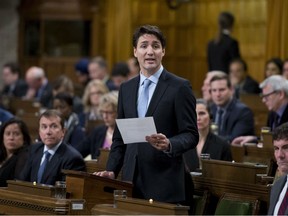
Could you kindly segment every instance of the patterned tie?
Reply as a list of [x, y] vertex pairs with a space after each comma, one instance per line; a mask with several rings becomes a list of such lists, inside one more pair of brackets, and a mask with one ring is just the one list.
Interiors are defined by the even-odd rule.
[[288, 189], [287, 187], [286, 193], [280, 206], [278, 213], [278, 215], [284, 215], [288, 205]]
[[279, 126], [279, 120], [280, 118], [278, 114], [276, 112], [273, 120], [273, 129], [274, 129]]
[[143, 85], [143, 88], [138, 100], [138, 117], [145, 117], [148, 105], [149, 97], [149, 87], [151, 83], [152, 82], [148, 79], [145, 79], [142, 85]]
[[43, 162], [40, 166], [38, 171], [37, 180], [38, 183], [42, 183], [42, 177], [47, 164], [49, 161], [51, 154], [47, 151], [45, 152], [44, 153], [45, 157]]

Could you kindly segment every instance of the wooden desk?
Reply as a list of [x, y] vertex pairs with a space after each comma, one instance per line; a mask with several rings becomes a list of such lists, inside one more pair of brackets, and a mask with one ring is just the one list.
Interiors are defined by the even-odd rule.
[[56, 199], [52, 197], [54, 190], [53, 186], [48, 186], [37, 184], [36, 186], [29, 182], [24, 182], [8, 181], [8, 188], [0, 188], [0, 214], [21, 215], [26, 214], [37, 215], [41, 215], [45, 214], [49, 215], [62, 214], [75, 215], [73, 214], [79, 215], [88, 214], [89, 212], [86, 207], [85, 200], [81, 199]]
[[114, 215], [118, 215], [122, 214], [127, 215], [182, 215], [187, 215], [188, 213], [189, 207], [187, 206], [182, 206], [154, 201], [151, 203], [147, 200], [131, 198], [122, 199], [118, 198], [117, 200], [116, 198], [117, 207], [113, 209], [113, 205], [95, 205], [92, 210], [92, 214], [95, 215], [110, 215], [110, 214]]
[[127, 196], [132, 197], [132, 183], [125, 182], [117, 180], [102, 177], [89, 174], [90, 173], [68, 170], [63, 171], [66, 175], [66, 182], [67, 192], [70, 193], [70, 198], [75, 199], [86, 199], [87, 208], [90, 210], [95, 204], [112, 204], [114, 199], [113, 194], [114, 190], [127, 190]]

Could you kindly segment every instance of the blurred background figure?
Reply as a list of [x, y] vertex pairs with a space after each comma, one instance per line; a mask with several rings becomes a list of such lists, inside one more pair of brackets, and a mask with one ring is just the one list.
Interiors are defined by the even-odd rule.
[[281, 59], [279, 58], [273, 58], [269, 59], [266, 63], [265, 68], [265, 78], [268, 78], [269, 76], [276, 75], [281, 75], [282, 73], [283, 63]]
[[208, 43], [207, 53], [208, 61], [208, 65], [209, 71], [218, 70], [224, 71], [224, 72], [228, 74], [229, 70], [229, 64], [232, 59], [236, 58], [240, 58], [240, 53], [239, 48], [238, 41], [232, 38], [230, 35], [232, 31], [234, 23], [234, 17], [231, 13], [227, 12], [223, 12], [219, 15], [218, 20], [218, 33], [215, 38]]
[[207, 102], [209, 106], [213, 103], [212, 100], [210, 90], [210, 83], [211, 79], [215, 76], [224, 76], [227, 74], [221, 71], [211, 71], [207, 73], [203, 83], [203, 85], [201, 89], [202, 93], [202, 98]]
[[288, 59], [286, 59], [283, 63], [283, 72], [282, 73], [283, 77], [287, 79], [288, 81]]
[[33, 100], [39, 101], [41, 105], [46, 108], [49, 108], [50, 101], [51, 101], [53, 97], [52, 92], [52, 87], [49, 82], [45, 75], [45, 73], [43, 69], [39, 67], [33, 66], [28, 69], [26, 73], [26, 81], [28, 85], [28, 90], [25, 96], [24, 95], [24, 99]]
[[0, 130], [0, 187], [6, 187], [7, 185], [6, 181], [15, 179], [19, 178], [21, 172], [24, 167], [26, 161], [28, 157], [28, 147], [31, 143], [31, 139], [29, 133], [28, 128], [25, 123], [21, 120], [17, 119], [11, 119], [3, 124]]
[[80, 142], [84, 139], [85, 133], [84, 129], [79, 123], [79, 119], [77, 114], [73, 112], [73, 99], [71, 95], [63, 92], [56, 95], [53, 100], [53, 109], [58, 110], [65, 122], [64, 123], [65, 132], [63, 142], [70, 144], [74, 147]]
[[258, 94], [262, 91], [259, 87], [259, 83], [252, 78], [249, 74], [248, 72], [248, 68], [246, 62], [242, 59], [238, 58], [240, 59], [235, 59], [231, 61], [229, 69], [229, 77], [231, 81], [231, 83], [234, 88], [234, 94], [236, 98], [239, 98], [240, 94], [246, 93], [257, 94]]
[[197, 99], [196, 103], [197, 123], [199, 134], [199, 141], [197, 147], [194, 149], [190, 150], [184, 154], [185, 160], [188, 166], [190, 171], [196, 171], [199, 166], [201, 158], [200, 156], [204, 153], [209, 154], [211, 159], [219, 160], [232, 161], [232, 156], [230, 146], [227, 141], [223, 140], [218, 136], [212, 133], [210, 129], [211, 117], [210, 111], [206, 101], [202, 99]]
[[113, 67], [111, 73], [111, 79], [113, 82], [115, 90], [119, 90], [120, 86], [123, 82], [127, 81], [129, 72], [129, 68], [127, 64], [128, 63], [122, 62], [117, 62]]
[[[53, 98], [54, 97], [58, 94], [63, 92], [71, 95], [73, 99], [73, 112], [77, 113], [78, 114], [82, 114], [83, 112], [83, 106], [81, 98], [74, 94], [74, 85], [71, 79], [68, 77], [64, 75], [60, 75], [53, 83], [52, 85], [53, 87], [53, 91], [52, 89], [53, 94]], [[51, 107], [53, 106], [53, 102], [51, 100]]]
[[113, 91], [103, 95], [100, 100], [99, 106], [99, 110], [101, 115], [103, 119], [104, 124], [96, 127], [93, 130], [85, 140], [79, 144], [76, 148], [82, 155], [84, 157], [91, 154], [92, 159], [98, 158], [100, 154], [100, 148], [106, 149], [110, 149], [112, 142], [112, 138], [116, 124], [117, 113], [118, 93], [119, 92]]
[[109, 90], [114, 90], [114, 85], [111, 79], [109, 78], [108, 67], [106, 60], [102, 57], [99, 56], [94, 58], [90, 61], [88, 66], [89, 76], [91, 80], [99, 79], [100, 80], [107, 86]]
[[108, 92], [109, 91], [106, 85], [100, 80], [91, 80], [85, 89], [85, 91], [82, 100], [84, 107], [84, 114], [81, 118], [80, 120], [80, 124], [86, 126], [88, 121], [93, 120], [97, 120], [102, 119], [98, 109], [101, 96]]
[[137, 76], [138, 74], [139, 76], [140, 69], [139, 64], [137, 58], [133, 57], [132, 57], [128, 59], [127, 62], [129, 69], [128, 79], [131, 79]]
[[86, 86], [89, 82], [90, 80], [88, 68], [89, 63], [89, 59], [85, 58], [82, 59], [81, 59], [75, 64], [74, 68], [76, 73], [77, 79], [79, 85], [76, 85], [77, 93], [79, 92], [79, 94], [78, 94], [81, 98], [83, 95], [83, 93]]
[[11, 62], [4, 64], [2, 71], [2, 76], [4, 87], [2, 90], [2, 95], [6, 95], [10, 97], [17, 97], [21, 98], [22, 97], [26, 94], [28, 87], [28, 86], [24, 80], [20, 79], [20, 68], [17, 63]]
[[0, 126], [6, 122], [10, 119], [14, 117], [14, 115], [5, 109], [1, 108], [0, 109]]

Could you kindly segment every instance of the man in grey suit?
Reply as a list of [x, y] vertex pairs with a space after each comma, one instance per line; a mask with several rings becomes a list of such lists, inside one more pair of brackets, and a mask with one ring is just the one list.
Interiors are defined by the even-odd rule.
[[30, 151], [30, 155], [28, 160], [22, 173], [21, 180], [40, 183], [54, 185], [56, 181], [64, 181], [66, 176], [62, 173], [62, 169], [72, 170], [85, 171], [85, 163], [80, 153], [72, 147], [63, 142], [64, 133], [65, 133], [64, 125], [64, 121], [61, 117], [61, 115], [58, 111], [54, 110], [47, 110], [40, 116], [39, 125], [39, 133], [41, 140], [41, 142], [32, 145]]
[[[185, 166], [182, 157], [183, 153], [193, 148], [195, 148], [198, 142], [198, 136], [195, 107], [195, 99], [192, 92], [190, 83], [186, 80], [169, 73], [162, 65], [162, 59], [165, 53], [165, 40], [161, 31], [155, 26], [146, 25], [139, 28], [134, 33], [133, 38], [134, 56], [137, 58], [140, 65], [140, 75], [132, 79], [121, 85], [119, 93], [118, 110], [118, 118], [122, 119], [153, 116], [158, 134], [147, 134], [146, 139], [147, 143], [135, 143], [127, 145], [124, 144], [118, 128], [114, 129], [113, 142], [105, 171], [100, 172], [95, 174], [112, 178], [116, 178], [122, 167], [122, 180], [133, 182], [134, 187], [133, 196], [138, 198], [149, 199], [151, 198], [158, 201], [174, 203], [188, 203], [190, 198], [187, 192], [191, 192], [193, 188], [187, 189], [193, 186], [190, 175], [185, 175]], [[140, 98], [145, 90], [143, 86], [144, 80], [149, 80], [150, 84], [148, 88], [149, 96], [146, 115], [141, 116]]]
[[273, 137], [274, 153], [278, 166], [279, 171], [282, 175], [274, 184], [271, 191], [270, 196], [270, 204], [268, 212], [269, 215], [288, 215], [288, 122], [280, 126], [274, 130]]

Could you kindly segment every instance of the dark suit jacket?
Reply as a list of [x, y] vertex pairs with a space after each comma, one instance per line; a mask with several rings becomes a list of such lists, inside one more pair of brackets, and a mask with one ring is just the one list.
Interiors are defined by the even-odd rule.
[[[61, 172], [62, 169], [72, 170], [85, 171], [85, 163], [82, 157], [79, 152], [72, 147], [62, 142], [61, 144], [47, 165], [42, 178], [44, 184], [54, 185], [56, 181], [61, 181], [65, 180], [65, 176]], [[44, 144], [42, 143], [32, 144], [30, 151], [29, 158], [21, 175], [20, 180], [28, 181], [32, 182], [37, 181], [37, 175], [43, 154]]]
[[99, 126], [98, 126], [95, 128], [93, 130], [85, 139], [76, 146], [75, 147], [82, 155], [84, 158], [88, 155], [91, 154], [92, 159], [96, 159], [99, 157], [100, 153], [100, 149], [103, 145], [105, 140], [107, 129], [108, 129], [107, 126], [103, 125]]
[[[283, 188], [284, 187], [287, 180], [287, 175], [283, 176], [276, 181], [272, 187], [270, 195], [270, 203], [268, 213], [268, 215], [273, 215], [274, 210], [279, 198], [281, 192]], [[288, 215], [288, 207], [285, 212], [285, 215]]]
[[[249, 135], [254, 135], [254, 118], [253, 113], [250, 108], [249, 108], [244, 104], [237, 100], [238, 99], [233, 98], [226, 110], [226, 113], [223, 118], [222, 122], [223, 126], [221, 131], [219, 127], [219, 135], [223, 138], [229, 142], [230, 142], [235, 138], [240, 136]], [[213, 119], [215, 121], [217, 109], [216, 105], [212, 105], [212, 109]]]
[[235, 58], [239, 58], [240, 56], [239, 48], [237, 40], [233, 39], [229, 35], [223, 34], [223, 37], [221, 41], [217, 44], [214, 43], [214, 40], [212, 40], [208, 43], [207, 54], [209, 71], [218, 70], [220, 70], [227, 73], [229, 72], [229, 67], [230, 61], [234, 59]]
[[[158, 133], [164, 133], [171, 143], [171, 153], [165, 153], [154, 148], [148, 143], [139, 143], [124, 145], [121, 134], [116, 126], [113, 137], [113, 142], [107, 164], [107, 171], [114, 171], [117, 176], [123, 164], [122, 179], [126, 181], [133, 181], [135, 191], [141, 190], [143, 198], [148, 199], [152, 199], [165, 202], [177, 202], [185, 200], [185, 167], [182, 158], [183, 153], [195, 147], [198, 142], [198, 134], [196, 121], [195, 100], [189, 82], [170, 73], [164, 69], [160, 77], [147, 111], [146, 116], [153, 116]], [[118, 106], [118, 118], [137, 118], [137, 100], [140, 76], [136, 77], [121, 85], [119, 93]]]
[[[202, 153], [209, 153], [211, 159], [217, 160], [232, 161], [232, 156], [230, 146], [226, 141], [215, 135], [213, 133], [209, 132], [209, 133], [204, 144], [202, 151]], [[198, 167], [199, 169], [199, 160], [198, 156], [197, 151], [196, 149], [191, 149], [193, 150], [190, 150], [184, 154], [186, 164], [188, 167], [190, 171], [195, 171]]]
[[16, 81], [14, 89], [13, 89], [11, 93], [10, 90], [10, 86], [5, 86], [2, 92], [2, 94], [10, 96], [18, 97], [20, 98], [26, 95], [26, 94], [28, 87], [27, 83], [23, 80], [20, 79]]
[[[276, 112], [272, 112], [274, 111], [270, 112], [269, 112], [268, 116], [267, 125], [269, 127], [273, 130], [274, 123]], [[279, 126], [284, 123], [288, 122], [288, 104], [287, 104], [282, 116], [280, 120], [278, 125], [275, 127]]]
[[261, 93], [261, 89], [259, 87], [259, 83], [252, 78], [253, 77], [247, 76], [245, 80], [240, 85], [235, 88], [235, 92], [234, 94], [236, 98], [240, 98], [240, 94], [257, 94]]
[[[39, 96], [40, 97], [39, 101], [43, 107], [50, 108], [52, 108], [49, 106], [53, 103], [50, 102], [53, 100], [52, 87], [49, 82], [45, 85], [45, 86], [42, 92]], [[36, 95], [40, 94], [37, 91]]]
[[20, 176], [20, 174], [23, 169], [26, 162], [28, 158], [28, 148], [26, 147], [23, 148], [18, 151], [13, 155], [4, 163], [0, 169], [0, 187], [5, 187], [7, 186], [7, 182], [5, 181], [9, 180], [18, 179]]

